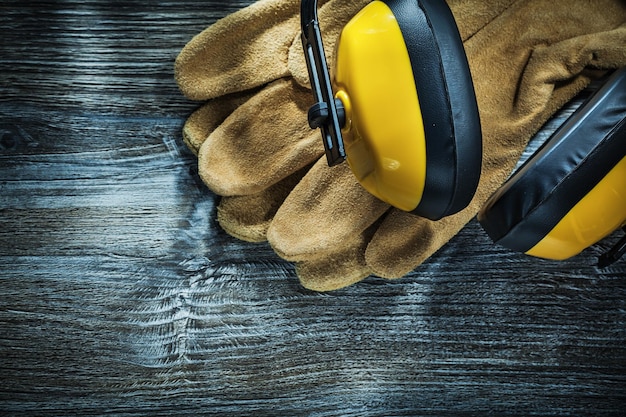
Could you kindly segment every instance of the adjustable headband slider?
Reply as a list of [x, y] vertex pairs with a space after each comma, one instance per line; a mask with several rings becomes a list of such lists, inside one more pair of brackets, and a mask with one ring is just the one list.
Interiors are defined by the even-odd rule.
[[328, 68], [326, 62], [317, 15], [317, 0], [303, 0], [301, 4], [301, 18], [302, 34], [301, 38], [311, 85], [316, 102], [310, 109], [308, 113], [308, 120], [311, 128], [321, 128], [328, 165], [332, 166], [343, 162], [346, 156], [341, 131], [342, 124], [345, 123], [345, 113], [340, 100], [334, 98]]

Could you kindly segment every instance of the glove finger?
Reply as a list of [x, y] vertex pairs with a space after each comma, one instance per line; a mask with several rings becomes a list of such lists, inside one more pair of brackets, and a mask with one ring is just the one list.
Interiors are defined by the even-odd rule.
[[[306, 167], [258, 194], [243, 196], [223, 197], [218, 207], [218, 222], [225, 231], [236, 238], [252, 242], [262, 242], [266, 239], [267, 230], [277, 210], [293, 188], [307, 172], [310, 167]], [[366, 246], [375, 230], [375, 224], [361, 234], [351, 237], [340, 246], [330, 251], [318, 252], [316, 258], [296, 263], [296, 271], [301, 284], [306, 288], [316, 291], [331, 291], [351, 285], [372, 274], [370, 268], [366, 265], [364, 255]], [[254, 210], [249, 209], [254, 206]]]
[[300, 25], [299, 12], [299, 3], [288, 0], [261, 0], [219, 20], [197, 35], [182, 49], [175, 61], [175, 77], [182, 92], [191, 99], [204, 100], [231, 93], [254, 88], [288, 75], [287, 63], [288, 51], [295, 33], [299, 32]]
[[210, 189], [223, 196], [244, 195], [255, 194], [267, 188], [319, 158], [324, 152], [319, 132], [311, 130], [308, 125], [306, 113], [311, 100], [310, 92], [299, 87], [290, 79], [275, 81], [238, 108], [217, 128], [201, 146], [198, 155], [200, 176]]
[[217, 217], [220, 226], [230, 235], [242, 240], [252, 242], [261, 242], [266, 240], [267, 229], [276, 212], [284, 200], [308, 170], [309, 167], [305, 167], [266, 189], [256, 194], [237, 196], [226, 196], [222, 198], [218, 206]]
[[267, 232], [268, 240], [278, 255], [289, 261], [303, 261], [320, 258], [320, 253], [329, 252], [337, 252], [348, 241], [359, 235], [368, 228], [388, 210], [389, 206], [369, 193], [359, 184], [347, 165], [343, 164], [333, 167], [328, 167], [325, 157], [319, 159], [288, 196], [277, 212]]
[[435, 223], [394, 210], [384, 220], [366, 250], [366, 262], [378, 276], [397, 278], [406, 274], [430, 256], [458, 232], [478, 211], [487, 198], [498, 188], [511, 172], [529, 139], [547, 120], [552, 114], [584, 88], [590, 81], [584, 70], [586, 66], [611, 67], [626, 65], [626, 52], [620, 28], [606, 32], [607, 28], [618, 27], [624, 20], [624, 9], [618, 2], [603, 2], [592, 17], [589, 10], [580, 10], [572, 17], [571, 5], [555, 7], [554, 1], [518, 2], [490, 25], [465, 44], [474, 81], [483, 130], [484, 153], [481, 179], [475, 197], [465, 210]]
[[372, 272], [365, 262], [364, 254], [366, 246], [370, 239], [374, 229], [373, 225], [363, 233], [357, 235], [346, 241], [334, 251], [320, 252], [318, 258], [295, 263], [297, 275], [302, 286], [308, 289], [316, 291], [333, 291], [351, 285], [369, 276]]
[[252, 90], [244, 92], [232, 94], [220, 97], [209, 101], [192, 113], [185, 123], [183, 129], [183, 141], [193, 153], [197, 155], [201, 146], [211, 133], [237, 108], [253, 96], [256, 91]]
[[427, 259], [459, 232], [462, 228], [475, 214], [473, 209], [469, 208], [454, 215], [435, 221], [415, 216], [394, 208], [383, 221], [376, 233], [368, 245], [365, 252], [366, 263], [377, 276], [391, 279], [403, 277]]

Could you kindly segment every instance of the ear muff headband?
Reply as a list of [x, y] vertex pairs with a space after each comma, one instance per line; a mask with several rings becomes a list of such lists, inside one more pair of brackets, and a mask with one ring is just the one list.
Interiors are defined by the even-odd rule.
[[316, 102], [309, 110], [308, 117], [310, 128], [320, 128], [322, 132], [323, 142], [329, 167], [335, 165], [343, 161], [345, 157], [341, 127], [346, 120], [338, 114], [344, 110], [338, 108], [342, 103], [338, 100], [334, 100], [330, 77], [327, 66], [317, 14], [317, 0], [301, 0], [301, 25], [302, 31], [301, 38], [310, 81]]
[[614, 73], [552, 136], [487, 202], [478, 215], [478, 219], [485, 230], [494, 241], [510, 249], [549, 259], [564, 259], [575, 255], [625, 224], [626, 220], [626, 68]]
[[[321, 127], [329, 165], [340, 162], [344, 152], [353, 171], [363, 186], [376, 196], [401, 209], [432, 219], [437, 219], [454, 213], [465, 207], [474, 195], [480, 174], [482, 149], [479, 117], [470, 71], [454, 18], [444, 1], [392, 0], [383, 2], [376, 0], [368, 5], [344, 28], [337, 47], [336, 98], [332, 95], [332, 87], [325, 88], [328, 76], [313, 0], [302, 0], [303, 46], [317, 103], [309, 111], [309, 122], [312, 127]], [[334, 128], [338, 121], [344, 133]], [[398, 34], [389, 37], [390, 30]], [[411, 97], [399, 97], [408, 92]], [[388, 26], [382, 30], [381, 22]], [[375, 43], [384, 47], [374, 48]]]

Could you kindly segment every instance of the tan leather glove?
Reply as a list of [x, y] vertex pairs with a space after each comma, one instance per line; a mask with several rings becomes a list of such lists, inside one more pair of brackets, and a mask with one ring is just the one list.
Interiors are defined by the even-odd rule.
[[[467, 210], [438, 222], [433, 222], [392, 209], [383, 217], [388, 207], [365, 192], [357, 183], [345, 165], [329, 169], [320, 161], [308, 172], [305, 163], [300, 170], [288, 169], [290, 164], [266, 166], [263, 161], [239, 157], [242, 149], [265, 148], [267, 138], [258, 132], [266, 127], [281, 144], [281, 150], [296, 150], [301, 141], [291, 142], [289, 136], [294, 134], [293, 128], [282, 129], [265, 122], [233, 117], [239, 108], [218, 127], [220, 117], [211, 115], [227, 114], [238, 105], [237, 98], [211, 103], [217, 109], [189, 120], [185, 134], [196, 129], [199, 144], [208, 136], [210, 142], [228, 121], [246, 129], [248, 144], [240, 143], [222, 154], [228, 164], [200, 165], [200, 170], [211, 170], [225, 182], [232, 181], [232, 172], [219, 168], [226, 165], [238, 167], [244, 174], [250, 163], [259, 164], [271, 172], [253, 170], [241, 182], [256, 185], [254, 192], [238, 192], [239, 196], [222, 200], [220, 207], [220, 222], [231, 234], [245, 238], [251, 235], [262, 238], [276, 208], [280, 208], [269, 228], [270, 241], [280, 256], [297, 262], [298, 274], [304, 286], [319, 290], [328, 290], [345, 286], [372, 273], [392, 278], [404, 275], [429, 256], [456, 233], [475, 213], [482, 202], [504, 179], [517, 159], [526, 141], [547, 117], [585, 85], [589, 78], [581, 74], [585, 66], [614, 67], [623, 62], [623, 29], [613, 30], [624, 21], [623, 8], [614, 2], [577, 15], [548, 2], [476, 1], [451, 2], [450, 4], [464, 39], [475, 82], [485, 139], [484, 174], [476, 197]], [[296, 173], [281, 182], [263, 180], [275, 171]], [[533, 71], [529, 72], [528, 57], [537, 55], [537, 50], [544, 50]], [[580, 23], [595, 9], [601, 18], [590, 25]], [[537, 87], [545, 93], [536, 101], [527, 99]], [[294, 112], [294, 118], [302, 117], [302, 129], [307, 130], [304, 113], [299, 116]], [[177, 74], [180, 82], [185, 66], [177, 65]], [[577, 57], [571, 56], [571, 51], [584, 51]], [[313, 100], [305, 98], [304, 111]], [[570, 61], [563, 72], [563, 57]], [[232, 30], [223, 25], [220, 30], [228, 32]], [[320, 11], [320, 21], [324, 24], [324, 14]], [[321, 154], [323, 148], [311, 144]], [[281, 206], [281, 201], [288, 192], [289, 196]], [[585, 56], [592, 56], [595, 62], [590, 62]], [[318, 133], [312, 140], [320, 141]]]
[[[619, 1], [607, 1], [590, 6], [582, 1], [565, 4], [544, 0], [515, 2], [486, 26], [465, 41], [465, 46], [474, 80], [483, 131], [484, 148], [483, 173], [475, 198], [463, 212], [435, 222], [392, 209], [386, 215], [367, 244], [363, 263], [364, 273], [370, 268], [371, 273], [388, 278], [398, 278], [408, 273], [437, 250], [461, 229], [477, 212], [486, 199], [506, 178], [518, 159], [527, 141], [553, 113], [588, 84], [593, 69], [618, 67], [626, 64], [626, 15], [624, 3]], [[321, 262], [312, 257], [317, 249], [338, 246], [350, 236], [354, 236], [379, 219], [378, 213], [370, 209], [366, 196], [364, 202], [358, 199], [326, 198], [329, 206], [323, 209], [329, 216], [307, 216], [309, 202], [315, 200], [319, 189], [330, 189], [340, 174], [320, 165], [320, 172], [315, 180], [316, 188], [301, 183], [290, 194], [277, 213], [268, 232], [269, 241], [281, 256], [306, 266], [305, 285], [317, 284], [333, 273], [334, 264]], [[324, 222], [341, 213], [356, 213], [347, 217], [353, 227], [325, 229]], [[339, 189], [344, 193], [351, 193], [345, 185]], [[464, 17], [456, 12], [456, 20], [462, 22]]]
[[[192, 100], [210, 100], [189, 117], [183, 129], [184, 142], [198, 155], [200, 176], [210, 189], [224, 197], [219, 206], [218, 219], [226, 231], [239, 238], [250, 241], [264, 241], [269, 221], [284, 198], [310, 165], [322, 155], [323, 149], [318, 133], [308, 127], [306, 116], [312, 95], [300, 42], [300, 3], [296, 1], [263, 0], [221, 19], [191, 40], [180, 53], [175, 63], [175, 75], [181, 91]], [[342, 28], [351, 17], [370, 0], [345, 1], [321, 1], [320, 16], [324, 19], [325, 47], [331, 51]]]
[[[215, 192], [224, 196], [218, 207], [218, 221], [228, 233], [243, 240], [264, 241], [270, 221], [286, 196], [308, 170], [306, 163], [313, 153], [317, 157], [323, 153], [319, 132], [310, 130], [306, 122], [306, 112], [312, 101], [312, 93], [298, 88], [310, 86], [300, 40], [299, 1], [272, 0], [259, 2], [219, 21], [192, 39], [176, 60], [176, 78], [183, 93], [192, 99], [209, 101], [189, 118], [183, 130], [183, 137], [190, 149], [199, 155], [199, 171], [205, 182]], [[340, 217], [345, 220], [341, 227], [346, 237], [338, 246], [332, 241], [325, 247], [318, 247], [302, 262], [297, 263], [298, 274], [305, 287], [321, 290], [343, 287], [370, 274], [370, 270], [364, 263], [365, 246], [372, 233], [352, 233], [353, 228], [361, 229], [365, 225], [356, 223], [352, 217]], [[321, 7], [319, 12], [326, 50], [332, 51], [339, 32], [348, 20], [370, 0], [333, 2]], [[349, 202], [380, 217], [389, 207], [362, 191], [344, 164], [333, 172], [342, 172], [333, 188], [325, 190], [328, 196], [339, 195]], [[469, 37], [505, 9], [512, 0], [491, 0], [480, 2], [458, 2], [457, 8], [471, 10], [461, 26], [461, 31]], [[320, 196], [314, 206], [318, 214], [310, 217], [325, 217], [326, 207], [336, 203]], [[274, 120], [283, 120], [286, 114], [288, 118], [284, 124], [276, 124]], [[309, 184], [317, 182], [313, 175], [307, 178]], [[266, 118], [258, 119], [258, 113], [266, 114]], [[350, 189], [350, 193], [342, 193], [341, 188]], [[327, 59], [332, 67], [332, 54]]]
[[[308, 127], [306, 115], [312, 97], [300, 39], [300, 2], [282, 1], [262, 1], [224, 18], [192, 39], [179, 54], [176, 63], [176, 78], [183, 93], [192, 99], [209, 101], [189, 117], [183, 130], [183, 137], [190, 149], [198, 154], [200, 175], [209, 188], [223, 197], [218, 207], [218, 222], [232, 236], [249, 241], [266, 240], [266, 232], [272, 218], [282, 201], [308, 169], [308, 167], [324, 153], [319, 134]], [[319, 11], [326, 49], [332, 51], [339, 32], [350, 18], [370, 0], [345, 1], [335, 0], [322, 5]], [[362, 271], [357, 274], [346, 264], [345, 272], [333, 287], [344, 286], [363, 277]], [[347, 259], [354, 257], [354, 251], [347, 250]], [[362, 258], [363, 248], [358, 247]]]

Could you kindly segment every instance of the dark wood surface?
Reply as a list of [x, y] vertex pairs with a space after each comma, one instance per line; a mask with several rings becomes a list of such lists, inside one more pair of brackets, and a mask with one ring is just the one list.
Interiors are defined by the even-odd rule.
[[[173, 59], [191, 37], [220, 17], [245, 5], [249, 1], [3, 1], [0, 5], [0, 339], [0, 411], [7, 415], [305, 415], [309, 416], [528, 415], [625, 415], [626, 403], [626, 261], [600, 271], [593, 265], [606, 242], [562, 264], [533, 259], [493, 246], [474, 220], [438, 253], [403, 280], [387, 281], [373, 277], [346, 289], [324, 294], [307, 291], [299, 285], [292, 266], [278, 258], [266, 244], [246, 244], [226, 235], [214, 222], [216, 199], [198, 180], [194, 158], [181, 142], [181, 126], [196, 105], [181, 96], [173, 80]], [[555, 120], [539, 134], [538, 141], [560, 122]]]

